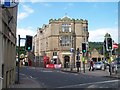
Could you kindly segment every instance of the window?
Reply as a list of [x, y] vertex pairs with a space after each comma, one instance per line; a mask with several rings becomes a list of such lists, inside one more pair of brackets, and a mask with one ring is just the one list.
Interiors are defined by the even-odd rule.
[[71, 32], [71, 25], [69, 24], [62, 24], [62, 32]]
[[71, 44], [71, 36], [63, 35], [65, 36], [61, 36], [60, 41], [60, 45], [63, 46], [70, 46]]
[[83, 31], [88, 31], [88, 28], [87, 27], [83, 27]]

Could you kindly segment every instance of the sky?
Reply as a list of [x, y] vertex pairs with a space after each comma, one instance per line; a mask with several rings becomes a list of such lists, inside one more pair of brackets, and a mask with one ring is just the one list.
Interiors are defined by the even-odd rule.
[[110, 34], [114, 41], [118, 43], [118, 1], [114, 2], [111, 0], [105, 0], [109, 2], [96, 2], [99, 0], [91, 0], [93, 2], [88, 2], [89, 0], [85, 0], [86, 2], [79, 2], [77, 1], [73, 2], [70, 0], [72, 2], [56, 2], [52, 0], [50, 1], [52, 2], [47, 2], [44, 0], [44, 2], [40, 1], [39, 3], [38, 0], [29, 0], [32, 2], [25, 2], [24, 1], [22, 2], [20, 2], [18, 6], [18, 12], [17, 31], [17, 35], [20, 34], [22, 38], [26, 37], [26, 35], [30, 35], [34, 36], [37, 32], [37, 28], [40, 27], [42, 27], [43, 24], [49, 24], [49, 19], [53, 18], [54, 19], [62, 18], [63, 17], [67, 14], [68, 17], [76, 19], [84, 19], [88, 20], [88, 21], [89, 41], [96, 42], [103, 42], [105, 34], [108, 33]]

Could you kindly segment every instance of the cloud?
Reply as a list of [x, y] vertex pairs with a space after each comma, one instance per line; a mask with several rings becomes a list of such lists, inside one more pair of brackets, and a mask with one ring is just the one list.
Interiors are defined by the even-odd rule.
[[22, 12], [18, 14], [18, 21], [23, 19], [27, 17], [28, 17], [28, 13], [24, 12]]
[[90, 30], [89, 33], [89, 41], [96, 42], [103, 42], [104, 41], [104, 37], [106, 33], [109, 33], [114, 41], [118, 43], [118, 29], [116, 28], [102, 28], [100, 29], [94, 30]]
[[23, 12], [18, 13], [18, 21], [22, 20], [27, 17], [32, 13], [34, 12], [34, 10], [28, 6], [26, 5], [21, 4], [23, 9]]
[[[17, 29], [17, 36], [16, 37], [18, 37], [19, 34], [21, 38], [26, 38], [26, 35], [31, 35], [31, 36], [34, 36], [36, 34], [36, 31], [34, 31], [34, 29], [32, 27], [27, 27], [27, 28], [19, 28]], [[24, 46], [25, 45], [25, 40], [21, 40], [21, 46]], [[18, 45], [18, 42], [17, 42], [17, 45]], [[17, 40], [17, 41], [19, 41]], [[18, 38], [17, 38], [18, 39]]]
[[33, 9], [26, 5], [22, 5], [25, 11], [29, 13], [33, 13], [35, 11]]

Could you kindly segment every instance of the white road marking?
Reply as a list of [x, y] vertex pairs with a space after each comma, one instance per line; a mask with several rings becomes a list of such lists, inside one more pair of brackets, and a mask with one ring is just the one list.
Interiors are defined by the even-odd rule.
[[44, 72], [54, 72], [52, 71], [41, 71]]
[[98, 84], [105, 83], [116, 82], [120, 81], [120, 80], [111, 80], [107, 81], [103, 81], [99, 82], [87, 83], [79, 84], [75, 85], [71, 85], [59, 87], [57, 88], [66, 88], [69, 87], [67, 88], [78, 86], [88, 85], [93, 84]]
[[31, 76], [29, 76], [30, 78], [35, 79], [37, 79]]
[[80, 75], [78, 74], [72, 74], [75, 75]]
[[31, 75], [30, 78], [33, 78]]

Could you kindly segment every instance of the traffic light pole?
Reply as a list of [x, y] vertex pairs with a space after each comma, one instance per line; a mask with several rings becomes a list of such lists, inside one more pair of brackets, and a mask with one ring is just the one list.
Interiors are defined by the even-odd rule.
[[112, 69], [111, 63], [112, 51], [111, 49], [110, 51], [110, 55], [109, 53], [110, 57], [109, 55], [110, 59], [110, 66], [109, 67], [110, 75], [112, 75], [112, 72], [111, 67]]
[[20, 75], [19, 73], [21, 72], [19, 71], [20, 67], [20, 40], [23, 39], [27, 39], [25, 38], [20, 38], [20, 35], [18, 35], [18, 69], [17, 67], [18, 70], [17, 77], [18, 75], [17, 80], [18, 85], [19, 83], [20, 79], [19, 81], [20, 77], [19, 79]]
[[77, 53], [76, 60], [77, 72], [79, 72], [80, 64], [81, 64], [79, 60], [80, 60], [80, 56], [79, 53], [80, 55], [79, 48], [77, 48]]
[[84, 52], [83, 53], [83, 71], [85, 74], [85, 63]]

